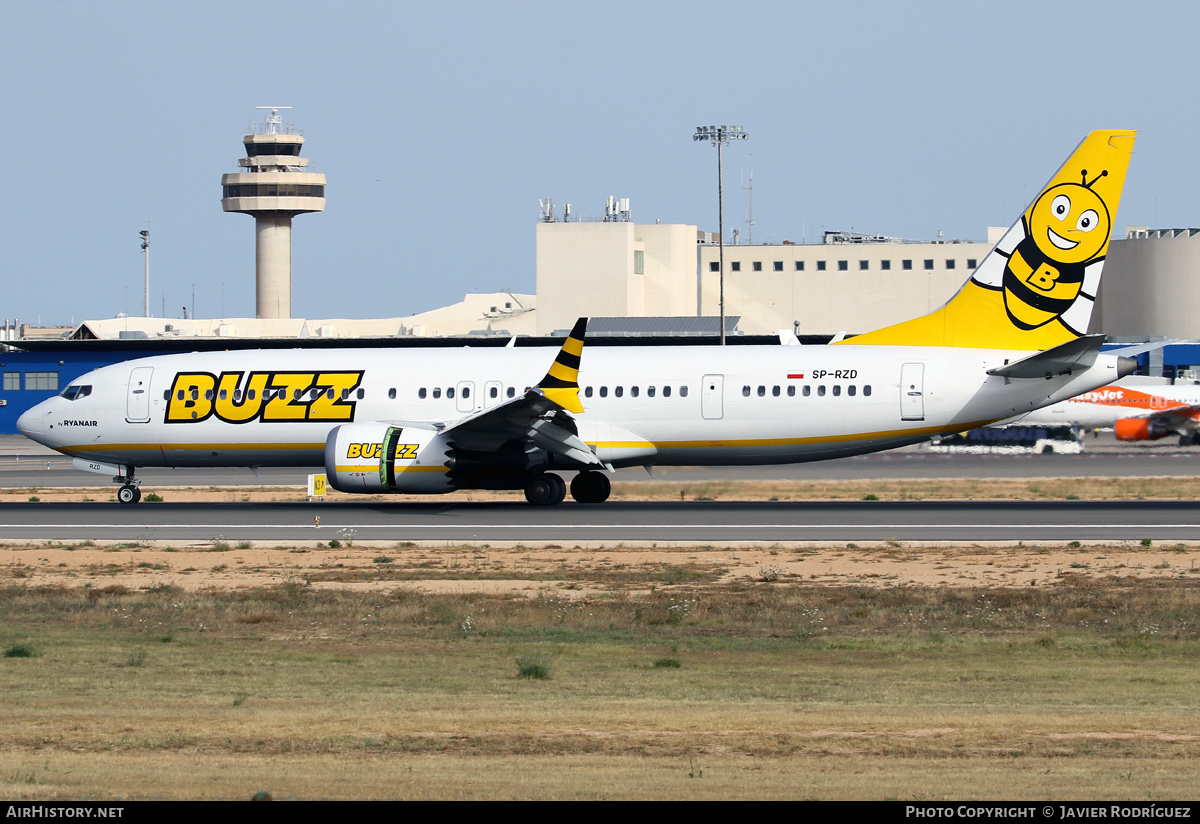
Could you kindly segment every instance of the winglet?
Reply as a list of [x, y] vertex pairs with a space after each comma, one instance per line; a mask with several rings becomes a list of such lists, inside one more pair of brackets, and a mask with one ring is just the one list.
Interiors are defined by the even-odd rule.
[[585, 412], [578, 398], [578, 374], [588, 318], [579, 318], [572, 329], [548, 372], [538, 385], [537, 389], [548, 399], [570, 412], [579, 413]]

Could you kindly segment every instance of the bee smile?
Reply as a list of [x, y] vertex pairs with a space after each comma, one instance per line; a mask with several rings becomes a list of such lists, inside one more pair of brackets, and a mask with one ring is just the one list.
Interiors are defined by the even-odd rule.
[[1058, 234], [1051, 229], [1047, 227], [1047, 235], [1051, 243], [1058, 248], [1062, 250], [1070, 250], [1077, 246], [1078, 242], [1070, 240]]

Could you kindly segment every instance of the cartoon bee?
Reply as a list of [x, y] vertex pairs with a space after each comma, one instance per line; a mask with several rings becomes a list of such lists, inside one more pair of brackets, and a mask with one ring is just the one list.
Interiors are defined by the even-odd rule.
[[[1108, 175], [1105, 170], [1088, 182], [1087, 171], [1082, 170], [1082, 183], [1062, 183], [1046, 189], [1021, 220], [1024, 236], [1007, 257], [1002, 280], [1005, 305], [1010, 319], [1014, 325], [1023, 330], [1035, 329], [1067, 313], [1084, 289], [1088, 267], [1102, 261], [1111, 229], [1111, 217], [1105, 203], [1092, 188], [1097, 180]], [[1083, 293], [1089, 303], [1095, 300], [1094, 294]]]

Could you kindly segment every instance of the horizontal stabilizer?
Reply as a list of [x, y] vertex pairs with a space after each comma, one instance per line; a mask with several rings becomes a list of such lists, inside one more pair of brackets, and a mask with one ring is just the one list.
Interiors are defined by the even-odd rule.
[[1093, 365], [1107, 337], [1102, 334], [1083, 336], [1000, 367], [988, 370], [986, 374], [1011, 379], [1049, 378], [1084, 371]]
[[1116, 349], [1111, 349], [1106, 353], [1130, 358], [1168, 346], [1185, 345], [1196, 345], [1200, 340], [1192, 339], [1175, 339], [1169, 340], [1165, 339], [1158, 341], [1153, 341], [1141, 344], [1135, 344]]

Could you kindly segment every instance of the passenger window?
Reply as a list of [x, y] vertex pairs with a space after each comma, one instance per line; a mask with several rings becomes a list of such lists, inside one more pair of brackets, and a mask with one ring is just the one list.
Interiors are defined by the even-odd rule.
[[392, 400], [396, 398], [396, 388], [389, 388], [388, 394], [388, 398]]
[[191, 393], [191, 398], [193, 401], [199, 399], [199, 393], [197, 388], [192, 388]]
[[448, 387], [446, 390], [446, 398], [455, 398], [455, 387]]
[[238, 389], [235, 389], [233, 395], [233, 399], [235, 403], [240, 403], [242, 398], [242, 390]]
[[249, 400], [253, 401], [256, 397], [256, 390], [252, 388], [247, 391], [247, 396]]
[[863, 390], [863, 396], [871, 396], [871, 385], [864, 385]]
[[331, 388], [327, 390], [326, 396], [328, 400], [334, 400], [335, 396], [335, 391]]
[[418, 398], [424, 400], [427, 396], [427, 390], [424, 386], [418, 389]]
[[296, 389], [293, 393], [293, 399], [297, 401], [301, 399], [303, 393], [302, 390]]
[[834, 385], [832, 388], [832, 393], [835, 397], [841, 395], [841, 385]]
[[671, 393], [671, 385], [667, 385], [663, 387], [663, 397], [670, 397]]
[[751, 387], [748, 385], [744, 385], [743, 388], [742, 393], [744, 397], [751, 397]]
[[622, 397], [624, 393], [623, 386], [615, 386], [614, 393], [615, 397]]
[[825, 396], [826, 392], [826, 387], [823, 385], [818, 385], [817, 390], [817, 396], [821, 397]]
[[498, 397], [499, 393], [498, 387], [492, 386], [489, 390], [489, 397], [494, 399]]
[[509, 386], [507, 389], [506, 394], [509, 399], [515, 397], [515, 387]]
[[796, 394], [796, 389], [795, 385], [789, 385], [787, 388], [787, 393], [788, 397], [794, 397]]
[[441, 387], [434, 387], [432, 395], [434, 399], [440, 399], [441, 395]]
[[648, 397], [655, 397], [656, 389], [654, 386], [649, 386], [647, 389], [647, 393]]
[[599, 390], [599, 394], [601, 398], [607, 397], [608, 392], [608, 388], [605, 386], [601, 386]]
[[684, 385], [680, 387], [680, 397], [687, 397], [688, 393], [688, 386]]
[[227, 399], [227, 390], [222, 388], [219, 392], [219, 397], [222, 401]]
[[856, 395], [856, 385], [849, 385], [847, 388], [847, 394], [852, 397]]
[[639, 397], [639, 386], [632, 386], [630, 392], [632, 397]]
[[211, 388], [205, 391], [205, 399], [210, 401], [214, 399], [214, 392]]
[[164, 401], [169, 401], [170, 399], [170, 390], [164, 390]]
[[811, 394], [811, 385], [803, 385], [802, 395], [805, 397], [809, 397]]
[[585, 388], [584, 393], [585, 397], [590, 398], [593, 396], [593, 387], [589, 386]]
[[464, 387], [462, 390], [462, 397], [465, 399], [470, 397], [470, 387]]
[[759, 385], [757, 389], [757, 395], [760, 397], [765, 397], [766, 393], [766, 389], [764, 385]]
[[365, 391], [362, 387], [357, 390], [357, 398], [362, 400], [365, 396]]
[[779, 397], [781, 393], [780, 386], [776, 385], [772, 387], [772, 397]]

